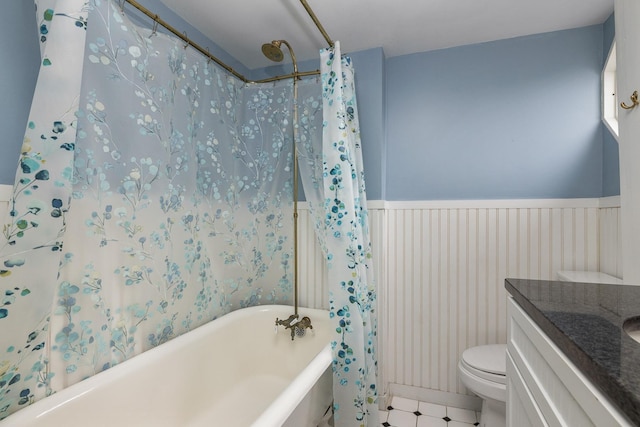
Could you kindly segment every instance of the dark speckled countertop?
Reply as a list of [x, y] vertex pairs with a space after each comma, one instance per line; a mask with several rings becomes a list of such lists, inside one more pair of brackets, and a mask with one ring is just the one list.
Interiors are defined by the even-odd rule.
[[505, 286], [507, 290], [524, 310], [577, 367], [636, 425], [640, 426], [640, 344], [628, 336], [622, 327], [626, 319], [640, 316], [640, 286], [633, 286], [518, 279], [505, 279]]

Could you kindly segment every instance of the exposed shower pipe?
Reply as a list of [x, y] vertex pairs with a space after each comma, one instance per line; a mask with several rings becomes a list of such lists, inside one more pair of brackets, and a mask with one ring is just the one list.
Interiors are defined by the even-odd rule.
[[[129, 3], [154, 21], [153, 31], [156, 31], [157, 25], [161, 25], [186, 43], [185, 48], [192, 46], [202, 54], [245, 83], [263, 83], [293, 78], [293, 103], [294, 107], [293, 122], [293, 212], [294, 224], [293, 228], [294, 270], [294, 314], [287, 319], [283, 320], [276, 319], [276, 326], [281, 325], [291, 329], [291, 337], [294, 338], [294, 334], [304, 335], [306, 328], [313, 329], [310, 319], [306, 316], [299, 320], [298, 311], [298, 192], [298, 151], [296, 143], [297, 139], [298, 112], [297, 108], [298, 88], [297, 81], [303, 76], [315, 75], [320, 74], [319, 70], [299, 73], [296, 58], [292, 46], [285, 40], [275, 40], [262, 46], [262, 51], [268, 59], [278, 62], [282, 61], [284, 57], [281, 47], [282, 43], [287, 46], [293, 65], [293, 74], [278, 76], [261, 80], [251, 81], [239, 73], [196, 43], [187, 37], [186, 33], [181, 33], [157, 15], [153, 13], [135, 0], [118, 0], [123, 14], [125, 3]], [[333, 47], [334, 43], [328, 35], [312, 10], [306, 0], [299, 0], [329, 45]]]
[[297, 240], [298, 234], [298, 171], [297, 128], [298, 119], [297, 102], [297, 91], [298, 87], [297, 82], [298, 79], [297, 74], [298, 70], [296, 57], [292, 47], [286, 40], [274, 40], [270, 43], [266, 43], [262, 45], [262, 53], [269, 59], [275, 62], [280, 62], [285, 58], [281, 46], [283, 44], [287, 46], [293, 65], [293, 157], [293, 246], [294, 268], [293, 278], [294, 296], [294, 314], [297, 319], [298, 315], [298, 244]]
[[309, 317], [304, 317], [298, 321], [299, 317], [298, 310], [298, 150], [297, 146], [298, 124], [298, 83], [299, 77], [296, 57], [292, 47], [286, 40], [274, 40], [270, 43], [266, 43], [262, 45], [262, 52], [269, 59], [276, 62], [281, 62], [284, 58], [284, 54], [281, 47], [283, 43], [287, 47], [293, 63], [293, 143], [293, 246], [294, 269], [293, 276], [294, 300], [294, 314], [287, 319], [276, 319], [276, 326], [282, 325], [291, 330], [291, 336], [293, 340], [295, 334], [303, 336], [306, 328], [313, 329]]

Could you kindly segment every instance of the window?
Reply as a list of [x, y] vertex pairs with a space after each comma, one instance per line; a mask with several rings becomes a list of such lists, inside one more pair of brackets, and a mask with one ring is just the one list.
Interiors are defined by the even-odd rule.
[[616, 44], [614, 40], [610, 49], [602, 74], [602, 119], [609, 130], [617, 140], [618, 138], [618, 110], [617, 106], [618, 102], [616, 82]]

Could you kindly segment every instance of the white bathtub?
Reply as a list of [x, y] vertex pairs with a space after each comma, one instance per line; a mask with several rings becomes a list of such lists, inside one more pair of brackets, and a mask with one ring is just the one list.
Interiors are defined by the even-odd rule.
[[331, 402], [332, 388], [330, 337], [328, 311], [300, 308], [300, 314], [311, 318], [314, 332], [292, 341], [289, 332], [280, 326], [277, 335], [274, 330], [276, 318], [286, 318], [293, 312], [289, 306], [260, 306], [235, 311], [192, 331], [37, 402], [0, 421], [0, 426], [82, 426], [218, 426], [231, 427], [252, 426], [259, 427], [282, 426], [301, 427], [318, 425]]

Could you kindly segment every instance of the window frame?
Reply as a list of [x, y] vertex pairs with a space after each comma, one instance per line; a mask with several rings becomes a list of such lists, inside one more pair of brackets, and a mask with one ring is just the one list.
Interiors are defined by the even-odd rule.
[[618, 107], [617, 84], [616, 44], [615, 39], [611, 45], [609, 52], [602, 71], [602, 103], [601, 107], [602, 113], [602, 120], [617, 142], [619, 137], [618, 126]]

